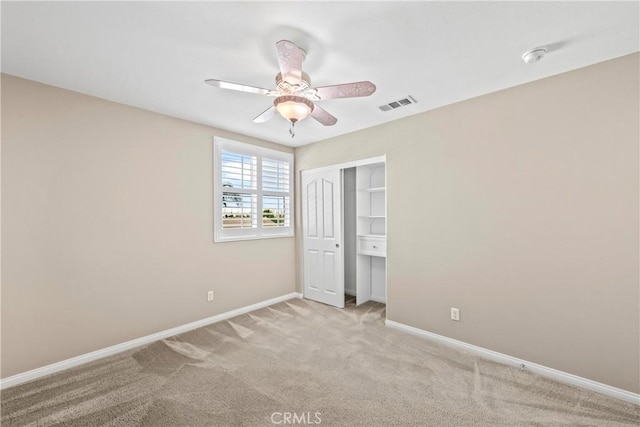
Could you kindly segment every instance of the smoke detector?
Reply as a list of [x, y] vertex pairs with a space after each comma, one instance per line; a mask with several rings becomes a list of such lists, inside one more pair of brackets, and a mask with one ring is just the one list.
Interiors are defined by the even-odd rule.
[[543, 58], [547, 51], [547, 49], [545, 48], [537, 48], [530, 51], [525, 52], [522, 56], [523, 61], [529, 64], [531, 64], [539, 61]]

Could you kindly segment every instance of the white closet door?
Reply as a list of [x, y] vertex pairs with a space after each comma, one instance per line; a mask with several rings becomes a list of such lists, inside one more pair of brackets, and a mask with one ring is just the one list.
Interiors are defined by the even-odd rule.
[[336, 170], [316, 172], [311, 171], [302, 173], [302, 214], [303, 236], [303, 263], [304, 297], [340, 308], [344, 308], [344, 275], [341, 220], [341, 205], [342, 201], [341, 190], [341, 170]]

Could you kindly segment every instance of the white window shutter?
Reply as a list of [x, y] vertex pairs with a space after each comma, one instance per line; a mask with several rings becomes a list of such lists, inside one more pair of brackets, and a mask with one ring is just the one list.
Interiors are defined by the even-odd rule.
[[219, 138], [214, 138], [214, 221], [215, 225], [214, 238], [215, 242], [289, 236], [293, 236], [293, 154]]

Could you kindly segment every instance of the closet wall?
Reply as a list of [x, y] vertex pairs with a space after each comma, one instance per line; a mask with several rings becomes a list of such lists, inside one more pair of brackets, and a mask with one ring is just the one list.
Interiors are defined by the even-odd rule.
[[343, 170], [343, 194], [344, 230], [343, 234], [345, 287], [345, 294], [355, 296], [356, 292], [357, 246], [357, 223], [356, 200], [356, 168], [348, 168]]

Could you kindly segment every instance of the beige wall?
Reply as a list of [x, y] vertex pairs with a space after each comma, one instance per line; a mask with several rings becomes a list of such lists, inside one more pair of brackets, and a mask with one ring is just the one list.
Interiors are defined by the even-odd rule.
[[[397, 321], [639, 393], [640, 315], [638, 224], [639, 58], [636, 54], [485, 96], [295, 150], [297, 170], [384, 154], [388, 157], [388, 318]], [[2, 378], [7, 376], [293, 291], [295, 262], [294, 238], [212, 244], [212, 135], [218, 135], [262, 145], [270, 144], [168, 117], [9, 76], [2, 75]], [[449, 307], [461, 308], [462, 323], [449, 321]], [[207, 304], [205, 297], [208, 289], [216, 291], [216, 302]], [[277, 269], [269, 267], [273, 253], [281, 257]], [[240, 269], [245, 280], [236, 280]]]
[[[388, 218], [388, 319], [639, 393], [640, 328], [639, 259], [639, 55], [634, 54], [368, 129], [296, 149], [296, 169], [300, 170], [385, 154], [387, 158]], [[449, 307], [460, 307], [462, 322], [449, 321]]]
[[[291, 292], [295, 291], [294, 238], [214, 244], [212, 230], [212, 137], [218, 135], [292, 152], [286, 147], [269, 144], [203, 126], [14, 77], [2, 75], [2, 373], [4, 377]], [[206, 291], [215, 290], [215, 302], [206, 302]]]

